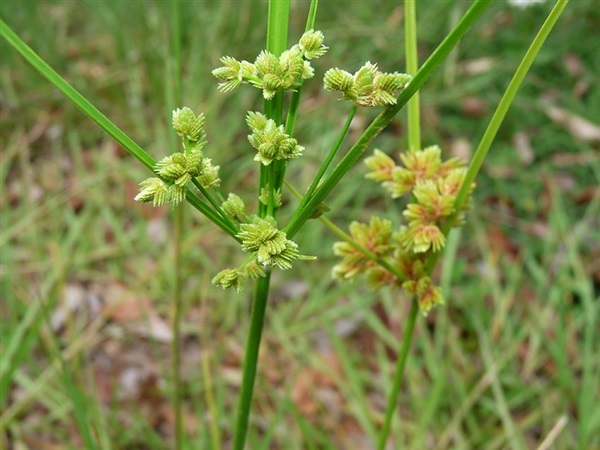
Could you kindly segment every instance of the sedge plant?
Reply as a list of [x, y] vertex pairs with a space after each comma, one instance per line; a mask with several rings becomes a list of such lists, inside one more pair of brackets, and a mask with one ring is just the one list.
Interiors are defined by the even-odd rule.
[[[171, 124], [178, 137], [167, 156], [157, 161], [142, 149], [49, 66], [4, 22], [0, 22], [0, 34], [36, 69], [113, 138], [152, 172], [152, 176], [141, 181], [136, 200], [159, 207], [167, 204], [179, 212], [186, 201], [238, 243], [242, 254], [239, 264], [214, 273], [212, 283], [242, 297], [249, 282], [255, 283], [232, 448], [245, 448], [262, 332], [266, 316], [272, 270], [292, 270], [298, 263], [316, 258], [303, 253], [293, 238], [310, 219], [319, 219], [341, 239], [332, 250], [342, 259], [333, 269], [333, 277], [346, 282], [363, 275], [376, 290], [387, 285], [407, 293], [413, 300], [400, 345], [400, 351], [377, 446], [385, 449], [398, 399], [414, 327], [420, 311], [424, 315], [443, 302], [443, 293], [431, 276], [451, 229], [464, 223], [478, 172], [502, 121], [538, 51], [569, 0], [559, 0], [521, 62], [483, 136], [472, 161], [443, 160], [441, 148], [433, 142], [421, 145], [418, 92], [485, 10], [491, 0], [475, 0], [454, 28], [422, 65], [418, 67], [415, 0], [405, 1], [406, 65], [401, 72], [367, 61], [358, 69], [338, 68], [321, 69], [330, 44], [316, 27], [317, 0], [311, 2], [304, 33], [288, 45], [289, 0], [269, 0], [266, 48], [256, 55], [222, 56], [221, 65], [212, 72], [223, 95], [234, 95], [237, 89], [254, 88], [263, 102], [262, 109], [244, 113], [248, 131], [248, 148], [255, 162], [258, 184], [254, 200], [237, 193], [222, 194], [218, 154], [210, 145], [210, 130], [205, 130], [205, 114], [182, 105], [172, 108]], [[366, 151], [370, 144], [406, 106], [408, 110], [408, 142], [398, 162], [379, 149], [365, 159], [368, 179], [380, 184], [383, 190], [394, 199], [407, 198], [403, 215], [407, 222], [396, 225], [386, 218], [374, 217], [368, 223], [352, 222], [347, 233], [326, 218], [325, 200]], [[287, 166], [311, 150], [310, 143], [298, 142], [294, 134], [304, 84], [321, 78], [325, 90], [349, 105], [345, 125], [303, 195], [285, 179]], [[347, 136], [353, 117], [366, 107], [381, 110], [341, 159], [331, 167]], [[181, 405], [181, 380], [175, 367], [176, 448], [182, 448]], [[278, 212], [289, 192], [300, 199], [287, 224], [278, 222]], [[177, 273], [175, 287], [174, 329], [178, 337], [181, 314], [181, 279]], [[171, 104], [180, 98], [175, 68], [168, 71], [171, 78]], [[181, 252], [182, 213], [176, 213], [176, 256]], [[180, 359], [177, 339], [173, 349], [177, 367]], [[173, 8], [173, 29], [177, 29], [177, 4]], [[173, 51], [179, 52], [176, 31], [173, 35]]]

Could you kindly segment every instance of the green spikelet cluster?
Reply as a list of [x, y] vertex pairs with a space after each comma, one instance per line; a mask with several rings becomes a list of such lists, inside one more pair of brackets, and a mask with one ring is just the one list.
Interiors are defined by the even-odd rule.
[[410, 280], [403, 283], [402, 286], [408, 293], [416, 297], [419, 303], [419, 308], [423, 315], [427, 315], [435, 306], [444, 304], [444, 302], [441, 289], [433, 284], [430, 277], [426, 276], [423, 276], [415, 280]]
[[277, 126], [275, 122], [259, 112], [249, 112], [246, 117], [246, 121], [252, 132], [248, 137], [250, 144], [257, 150], [257, 154], [254, 159], [264, 165], [269, 165], [275, 160], [286, 160], [299, 157], [305, 148], [297, 144], [297, 140], [286, 134], [282, 125]]
[[[365, 224], [355, 221], [350, 224], [349, 229], [350, 235], [356, 243], [370, 251], [379, 257], [389, 257], [394, 250], [394, 246], [392, 240], [392, 225], [391, 221], [376, 217], [372, 217], [369, 224]], [[342, 258], [342, 262], [338, 263], [332, 270], [333, 277], [340, 280], [348, 280], [353, 279], [363, 273], [368, 269], [375, 267], [376, 263], [372, 260], [367, 258], [358, 250], [348, 242], [336, 242], [333, 248], [335, 255]]]
[[244, 217], [246, 209], [243, 201], [240, 197], [233, 193], [229, 193], [226, 201], [222, 203], [222, 208], [225, 213], [229, 216], [233, 218], [238, 217]]
[[140, 183], [140, 191], [135, 198], [136, 201], [147, 203], [152, 202], [155, 207], [161, 205], [170, 200], [169, 186], [162, 180], [158, 178], [148, 178]]
[[197, 117], [189, 107], [184, 107], [179, 109], [174, 110], [172, 114], [172, 125], [177, 134], [183, 138], [196, 142], [204, 142], [206, 137], [204, 131], [204, 115], [200, 113]]
[[169, 203], [174, 207], [181, 203], [185, 198], [188, 184], [193, 178], [197, 178], [205, 189], [219, 184], [220, 180], [218, 176], [219, 166], [213, 166], [210, 159], [204, 157], [203, 150], [206, 144], [206, 135], [204, 129], [204, 115], [200, 114], [196, 116], [190, 108], [184, 107], [173, 111], [172, 118], [173, 127], [182, 140], [184, 152], [177, 152], [170, 155], [157, 162], [154, 170], [158, 177], [144, 180], [140, 185], [140, 191], [134, 200], [147, 203], [151, 202], [155, 206], [159, 206], [165, 203]]
[[313, 259], [299, 254], [297, 243], [289, 240], [284, 232], [277, 229], [275, 220], [272, 217], [260, 218], [254, 215], [249, 223], [241, 224], [241, 232], [237, 235], [242, 241], [242, 251], [256, 253], [256, 259], [258, 263], [264, 266], [275, 266], [283, 270], [291, 269], [293, 260], [300, 259]]
[[[271, 194], [271, 190], [268, 188], [263, 188], [260, 193], [259, 200], [262, 204], [267, 205], [269, 204], [269, 198]], [[279, 208], [282, 204], [282, 193], [281, 188], [273, 191], [272, 196], [273, 194], [273, 203], [276, 208]]]
[[245, 263], [237, 269], [225, 269], [218, 273], [212, 280], [212, 285], [220, 286], [224, 289], [234, 288], [238, 293], [243, 291], [244, 283], [247, 278], [256, 279], [266, 276], [266, 272], [263, 266], [258, 263], [254, 257], [252, 260]]
[[232, 287], [239, 293], [243, 290], [243, 282], [244, 274], [236, 269], [231, 269], [227, 268], [218, 273], [212, 280], [213, 285], [221, 286], [224, 290]]
[[308, 60], [320, 57], [326, 53], [327, 49], [323, 44], [324, 36], [320, 31], [310, 30], [301, 37], [300, 42], [284, 52], [278, 57], [265, 50], [261, 51], [253, 63], [246, 61], [239, 61], [232, 57], [226, 56], [221, 58], [222, 67], [213, 70], [213, 74], [220, 82], [218, 89], [223, 92], [228, 92], [234, 90], [242, 84], [248, 84], [262, 90], [263, 96], [266, 100], [272, 99], [278, 91], [293, 90], [300, 86], [303, 81], [314, 76], [314, 70]]
[[304, 58], [308, 60], [314, 59], [323, 56], [329, 48], [323, 45], [324, 40], [324, 36], [322, 32], [311, 29], [303, 34], [300, 40], [298, 45], [300, 49], [303, 53]]
[[398, 240], [407, 252], [422, 253], [430, 250], [439, 251], [445, 244], [445, 238], [440, 229], [440, 224], [449, 216], [455, 213], [454, 202], [466, 174], [466, 170], [463, 163], [455, 158], [442, 162], [441, 149], [437, 146], [431, 146], [422, 150], [400, 154], [403, 165], [397, 166], [391, 158], [377, 149], [371, 157], [365, 159], [365, 164], [371, 171], [366, 174], [366, 178], [377, 181], [395, 198], [412, 193], [413, 202], [409, 203], [403, 213], [408, 222], [406, 226], [401, 227], [398, 233]]
[[[441, 149], [437, 146], [431, 146], [422, 150], [400, 154], [402, 165], [396, 165], [394, 160], [380, 150], [376, 150], [364, 163], [370, 171], [364, 176], [381, 184], [394, 199], [407, 194], [411, 199], [402, 213], [407, 222], [392, 233], [391, 222], [373, 217], [369, 225], [353, 222], [350, 227], [350, 234], [355, 241], [406, 275], [406, 279], [399, 280], [396, 276], [367, 258], [347, 242], [339, 242], [334, 245], [334, 253], [343, 260], [332, 269], [334, 277], [340, 279], [352, 279], [364, 273], [369, 284], [374, 287], [389, 286], [401, 286], [418, 300], [422, 313], [427, 314], [435, 305], [444, 304], [441, 291], [424, 271], [423, 264], [427, 252], [436, 252], [444, 247], [446, 240], [441, 228], [449, 216], [458, 217], [453, 226], [460, 225], [462, 212], [456, 216], [454, 202], [467, 173], [462, 161], [454, 158], [442, 162]], [[394, 82], [383, 79], [382, 83]], [[468, 208], [467, 201], [462, 211]]]
[[267, 274], [266, 273], [263, 266], [259, 264], [258, 264], [256, 260], [253, 260], [244, 267], [246, 276], [252, 279], [257, 279], [265, 276]]
[[332, 68], [325, 73], [324, 80], [324, 89], [330, 91], [337, 91], [343, 94], [342, 100], [351, 100], [358, 106], [372, 107], [392, 105], [396, 103], [396, 96], [398, 91], [406, 87], [412, 78], [410, 75], [396, 72], [392, 73], [384, 73], [379, 71], [377, 65], [367, 62], [354, 75], [338, 68]]

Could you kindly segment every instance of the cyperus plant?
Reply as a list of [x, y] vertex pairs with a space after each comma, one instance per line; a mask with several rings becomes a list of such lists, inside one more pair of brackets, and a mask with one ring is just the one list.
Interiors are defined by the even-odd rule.
[[[516, 72], [469, 166], [455, 159], [442, 161], [440, 147], [420, 145], [417, 92], [485, 10], [491, 0], [476, 0], [455, 27], [421, 67], [417, 67], [414, 0], [407, 0], [407, 73], [381, 72], [377, 65], [367, 62], [353, 74], [341, 68], [330, 68], [324, 75], [324, 90], [337, 92], [352, 104], [346, 122], [311, 183], [287, 224], [279, 227], [276, 216], [285, 192], [285, 174], [287, 163], [312, 150], [309, 144], [300, 145], [294, 135], [303, 83], [316, 75], [311, 61], [326, 54], [323, 33], [314, 30], [318, 1], [312, 0], [305, 32], [296, 44], [288, 48], [287, 41], [290, 2], [271, 0], [269, 4], [267, 46], [251, 63], [228, 56], [221, 59], [223, 66], [213, 71], [222, 92], [229, 93], [245, 84], [260, 90], [264, 103], [264, 110], [246, 112], [246, 122], [250, 130], [249, 140], [259, 172], [259, 185], [256, 192], [258, 211], [252, 215], [240, 195], [229, 193], [226, 200], [219, 191], [219, 166], [213, 164], [204, 126], [204, 116], [186, 107], [173, 110], [173, 127], [181, 139], [182, 148], [157, 162], [130, 139], [53, 70], [4, 23], [0, 22], [1, 35], [86, 114], [153, 172], [154, 176], [142, 181], [136, 200], [159, 206], [167, 203], [176, 208], [186, 200], [240, 244], [240, 249], [249, 256], [237, 267], [224, 269], [213, 277], [214, 284], [241, 292], [247, 279], [256, 280], [234, 436], [233, 448], [242, 449], [245, 443], [262, 331], [273, 268], [288, 270], [296, 260], [315, 259], [301, 254], [293, 238], [309, 219], [318, 217], [342, 239], [333, 250], [343, 259], [332, 271], [337, 278], [347, 280], [365, 274], [372, 286], [400, 286], [414, 298], [403, 338], [387, 409], [379, 437], [379, 448], [384, 448], [390, 428], [418, 309], [426, 313], [443, 302], [441, 292], [431, 279], [432, 272], [451, 228], [461, 224], [479, 169], [503, 118], [533, 60], [568, 1], [559, 0]], [[409, 106], [409, 151], [401, 155], [399, 164], [379, 150], [364, 161], [370, 171], [366, 177], [379, 183], [393, 198], [410, 197], [403, 213], [407, 223], [394, 227], [388, 219], [373, 217], [368, 224], [353, 222], [347, 235], [322, 215], [327, 209], [323, 202], [373, 141], [408, 102]], [[327, 172], [344, 140], [356, 110], [362, 106], [383, 109], [335, 166]]]
[[[433, 285], [430, 277], [425, 270], [425, 259], [427, 252], [438, 252], [444, 247], [446, 238], [441, 229], [443, 223], [455, 213], [455, 199], [467, 173], [464, 163], [455, 158], [442, 162], [439, 146], [430, 146], [425, 149], [401, 154], [402, 166], [397, 166], [393, 160], [380, 150], [375, 150], [373, 155], [365, 160], [365, 165], [371, 170], [365, 177], [380, 183], [394, 199], [408, 194], [411, 198], [403, 213], [408, 222], [392, 233], [391, 222], [374, 217], [369, 225], [353, 222], [350, 226], [350, 235], [354, 241], [375, 254], [405, 276], [398, 278], [386, 268], [368, 258], [346, 241], [338, 242], [334, 247], [334, 252], [344, 260], [333, 268], [333, 275], [340, 280], [351, 280], [364, 273], [370, 285], [376, 287], [401, 285], [406, 291], [417, 298], [421, 310], [425, 315], [436, 305], [443, 303], [441, 290]], [[462, 206], [451, 226], [460, 226], [463, 222], [463, 211], [470, 206], [468, 200]], [[473, 187], [473, 183], [469, 191], [469, 197]]]

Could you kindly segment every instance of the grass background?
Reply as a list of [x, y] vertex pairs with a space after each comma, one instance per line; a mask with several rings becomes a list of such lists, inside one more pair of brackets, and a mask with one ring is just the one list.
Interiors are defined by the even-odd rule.
[[[572, 1], [549, 38], [508, 115], [481, 174], [467, 226], [451, 238], [439, 275], [448, 305], [420, 320], [392, 433], [396, 448], [483, 449], [524, 448], [591, 449], [600, 447], [598, 304], [600, 273], [599, 179], [600, 60], [593, 37], [600, 24], [597, 1]], [[173, 288], [172, 215], [169, 209], [137, 204], [132, 199], [147, 172], [38, 75], [3, 41], [1, 45], [1, 292], [0, 423], [2, 448], [84, 449], [86, 429], [98, 449], [162, 449], [171, 446], [173, 422], [168, 320]], [[297, 264], [292, 273], [276, 273], [264, 333], [248, 449], [370, 448], [384, 411], [399, 340], [409, 304], [397, 291], [370, 292], [360, 281], [347, 286], [333, 282], [327, 273], [335, 262], [330, 249], [334, 240], [319, 223], [309, 223], [296, 238], [304, 254], [317, 254], [319, 262]], [[170, 111], [166, 109], [168, 42], [166, 5], [160, 2], [3, 2], [0, 15], [50, 64], [156, 159], [168, 153]], [[192, 209], [186, 214], [183, 367], [187, 448], [227, 448], [231, 436], [249, 314], [249, 292], [239, 295], [209, 286], [213, 274], [244, 259], [236, 245]], [[266, 2], [182, 2], [182, 90], [186, 105], [207, 115], [208, 153], [221, 167], [222, 193], [234, 191], [248, 201], [254, 198], [257, 171], [246, 137], [244, 113], [262, 105], [258, 92], [247, 88], [226, 95], [218, 93], [210, 72], [223, 54], [251, 61], [265, 44]], [[551, 6], [543, 3], [521, 11], [497, 0], [422, 91], [423, 144], [439, 144], [447, 155], [467, 156], [478, 141], [515, 68]], [[307, 186], [342, 125], [350, 107], [322, 90], [318, 79], [332, 65], [354, 71], [367, 59], [388, 71], [403, 69], [403, 6], [392, 2], [320, 2], [316, 26], [324, 32], [331, 52], [316, 62], [316, 81], [305, 88], [296, 134], [306, 151], [302, 159], [289, 165], [289, 177], [298, 187]], [[387, 198], [358, 163], [329, 199], [330, 218], [340, 226], [378, 214], [399, 222], [402, 205]], [[419, 54], [423, 62], [468, 6], [467, 2], [420, 2], [418, 10]], [[401, 114], [374, 145], [396, 156], [406, 143], [405, 117]], [[290, 43], [301, 35], [309, 3], [293, 3]], [[349, 137], [356, 139], [375, 112], [359, 111]], [[281, 215], [284, 224], [296, 201], [289, 196], [290, 209]]]

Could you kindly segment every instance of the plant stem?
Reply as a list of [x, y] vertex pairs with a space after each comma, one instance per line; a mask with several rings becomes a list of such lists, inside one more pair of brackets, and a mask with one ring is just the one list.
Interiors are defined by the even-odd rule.
[[233, 446], [233, 450], [243, 450], [247, 433], [248, 423], [257, 368], [258, 357], [269, 291], [271, 271], [268, 270], [266, 276], [258, 279], [256, 285], [252, 308], [250, 324], [250, 328], [246, 345], [243, 367], [243, 375], [238, 407]]
[[[268, 13], [267, 38], [266, 50], [279, 57], [286, 50], [290, 7], [290, 0], [269, 0]], [[275, 208], [273, 204], [275, 184], [275, 172], [281, 172], [281, 161], [274, 161], [271, 165], [265, 166], [261, 164], [260, 171], [259, 196], [264, 188], [269, 188], [268, 205], [264, 205], [259, 202], [259, 216], [263, 217], [269, 213], [274, 214]], [[265, 100], [264, 111], [266, 116], [275, 121], [278, 126], [282, 123], [283, 109], [283, 92], [278, 92], [272, 100]]]
[[384, 422], [379, 438], [377, 450], [384, 450], [386, 443], [391, 427], [392, 419], [397, 406], [398, 399], [404, 371], [413, 336], [413, 333], [419, 309], [418, 302], [415, 298], [412, 301], [408, 319], [404, 330], [400, 352], [397, 363], [392, 388], [388, 400]]
[[[88, 117], [98, 125], [128, 152], [154, 173], [153, 171], [156, 161], [85, 98], [55, 71], [20, 38], [4, 21], [0, 19], [0, 34], [43, 76], [60, 91]], [[188, 202], [224, 231], [235, 239], [236, 230], [231, 228], [228, 224], [194, 193], [188, 189], [186, 196]]]
[[226, 224], [237, 234], [239, 230], [237, 226], [229, 216], [223, 211], [221, 206], [212, 196], [209, 190], [203, 187], [201, 183], [196, 178], [192, 178], [192, 182], [196, 187], [209, 202], [218, 213]]
[[330, 164], [340, 147], [348, 131], [357, 109], [357, 105], [353, 105], [344, 126], [337, 139], [326, 158], [306, 193], [302, 199], [293, 217], [299, 215], [310, 199]]
[[[302, 85], [300, 85], [292, 94], [285, 125], [285, 133], [291, 137], [293, 136], [302, 92]], [[275, 161], [274, 172], [275, 172], [274, 187], [275, 190], [281, 189], [283, 185], [287, 166], [287, 161], [284, 160], [280, 161]], [[306, 24], [305, 31], [313, 29], [316, 18], [316, 14], [318, 5], [318, 0], [312, 0], [310, 6]], [[274, 214], [276, 214], [277, 208], [274, 208]]]
[[[379, 435], [378, 450], [384, 450], [391, 428], [392, 420], [397, 406], [400, 388], [402, 384], [405, 367], [412, 341], [414, 329], [419, 308], [418, 300], [413, 298], [407, 324], [402, 339], [401, 349], [396, 369], [393, 376], [392, 388], [389, 394], [384, 423]], [[409, 74], [414, 74], [418, 72], [416, 17], [416, 7], [415, 0], [405, 0], [405, 37], [406, 65]], [[421, 146], [420, 120], [419, 113], [420, 108], [418, 91], [408, 102], [408, 146], [411, 153], [419, 150]]]
[[[172, 315], [172, 326], [173, 338], [171, 351], [172, 351], [173, 388], [174, 400], [173, 405], [175, 413], [175, 450], [182, 450], [184, 437], [183, 426], [183, 389], [181, 377], [181, 322], [183, 302], [182, 295], [183, 276], [182, 247], [184, 228], [184, 217], [185, 209], [181, 207], [174, 210], [174, 269], [174, 277]], [[165, 90], [167, 98], [168, 111], [172, 111], [181, 100], [180, 72], [181, 68], [180, 29], [180, 21], [179, 0], [175, 0], [170, 3], [170, 21], [168, 54], [165, 55], [167, 72], [167, 77], [169, 89]], [[171, 150], [176, 148], [177, 142], [176, 136], [172, 129], [168, 131]]]
[[427, 80], [446, 57], [452, 49], [487, 8], [491, 0], [476, 0], [456, 26], [427, 60], [416, 74], [408, 87], [399, 94], [396, 105], [390, 106], [377, 116], [354, 145], [316, 191], [305, 207], [297, 216], [293, 218], [284, 230], [290, 239], [294, 236], [348, 171], [358, 160], [366, 150], [369, 145], [384, 129], [417, 91]]
[[[518, 67], [492, 117], [477, 148], [455, 201], [454, 206], [456, 212], [445, 221], [441, 228], [442, 233], [447, 236], [464, 205], [468, 197], [471, 186], [480, 170], [484, 160], [515, 96], [543, 44], [566, 6], [569, 0], [558, 0], [534, 39]], [[428, 272], [432, 272], [442, 252], [436, 252], [429, 255], [426, 266]]]
[[[417, 37], [416, 14], [416, 0], [405, 0], [404, 4], [405, 8], [405, 39], [406, 67], [407, 73], [414, 76], [418, 70], [418, 56]], [[420, 113], [419, 92], [417, 91], [407, 104], [408, 116], [408, 135], [409, 151], [412, 152], [419, 150], [421, 146], [420, 117]]]
[[[233, 446], [233, 450], [243, 450], [246, 438], [258, 361], [258, 357], [268, 298], [269, 294], [271, 270], [268, 269], [265, 277], [257, 279], [253, 301], [251, 315], [250, 327], [246, 345], [243, 368], [242, 383], [239, 398]], [[290, 6], [290, 0], [270, 0], [268, 12], [267, 45], [267, 50], [278, 57], [286, 49]], [[263, 205], [259, 201], [259, 214], [262, 218], [268, 213], [275, 214], [273, 189], [275, 176], [274, 163], [269, 166], [261, 165], [259, 188], [259, 196], [263, 188], [267, 187], [270, 191], [268, 205]], [[265, 101], [265, 115], [279, 124], [282, 120], [283, 102], [283, 93], [279, 92], [271, 101]]]
[[[324, 216], [320, 216], [319, 220], [323, 223], [338, 237], [348, 243], [361, 253], [367, 258], [373, 261], [381, 266], [397, 277], [399, 280], [406, 281], [407, 279], [406, 275], [397, 268], [384, 259], [379, 257], [363, 246], [359, 244], [348, 234]], [[284, 182], [293, 195], [302, 201], [302, 195], [286, 180]]]
[[183, 302], [182, 295], [183, 274], [182, 251], [182, 246], [184, 222], [184, 208], [177, 208], [174, 215], [174, 279], [173, 306], [172, 319], [173, 339], [172, 343], [173, 363], [174, 400], [175, 420], [175, 450], [181, 450], [183, 447], [183, 418], [182, 409], [183, 389], [181, 377], [181, 322]]

